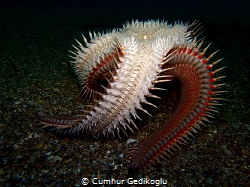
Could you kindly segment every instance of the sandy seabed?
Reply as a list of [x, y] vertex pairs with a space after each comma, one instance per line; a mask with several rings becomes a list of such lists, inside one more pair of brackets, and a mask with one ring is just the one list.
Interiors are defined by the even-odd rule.
[[[209, 52], [221, 49], [216, 58], [225, 58], [218, 66], [227, 68], [220, 73], [226, 76], [224, 80], [227, 93], [223, 94], [224, 101], [222, 106], [218, 108], [219, 113], [214, 115], [214, 119], [187, 145], [173, 155], [169, 160], [147, 170], [145, 174], [137, 174], [129, 177], [124, 158], [125, 150], [146, 138], [154, 129], [165, 121], [172, 111], [171, 100], [165, 103], [155, 101], [160, 110], [149, 109], [154, 118], [146, 117], [142, 122], [138, 122], [139, 130], [122, 139], [104, 140], [97, 140], [83, 135], [75, 136], [60, 135], [38, 127], [37, 114], [41, 110], [48, 114], [74, 115], [79, 113], [89, 102], [82, 97], [78, 87], [77, 81], [69, 61], [68, 50], [72, 50], [71, 43], [75, 43], [74, 38], [81, 40], [81, 33], [86, 34], [90, 30], [105, 30], [120, 26], [126, 17], [115, 17], [111, 23], [110, 18], [92, 15], [85, 18], [87, 13], [73, 13], [42, 11], [35, 9], [24, 9], [9, 7], [0, 8], [0, 86], [0, 129], [1, 133], [0, 142], [1, 165], [0, 170], [0, 185], [5, 186], [81, 186], [81, 178], [88, 178], [91, 182], [105, 179], [124, 180], [131, 178], [138, 180], [142, 178], [157, 180], [167, 180], [168, 185], [162, 182], [162, 186], [248, 186], [250, 179], [249, 141], [250, 127], [248, 118], [250, 113], [249, 76], [250, 72], [249, 53], [249, 27], [242, 27], [236, 23], [229, 25], [219, 25], [212, 22], [204, 23], [205, 33], [208, 43], [213, 42]], [[127, 145], [127, 139], [136, 139], [135, 143]], [[129, 185], [135, 186], [136, 182]]]

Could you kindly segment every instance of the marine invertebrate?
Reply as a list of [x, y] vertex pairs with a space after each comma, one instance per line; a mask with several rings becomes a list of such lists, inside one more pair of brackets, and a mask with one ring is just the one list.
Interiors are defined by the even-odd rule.
[[90, 43], [84, 36], [85, 46], [77, 41], [79, 46], [75, 48], [77, 52], [72, 52], [73, 56], [73, 64], [82, 86], [83, 94], [89, 98], [95, 99], [95, 104], [78, 116], [64, 118], [44, 115], [39, 116], [42, 124], [59, 129], [63, 129], [70, 133], [77, 133], [82, 132], [90, 134], [96, 137], [117, 134], [128, 129], [132, 130], [137, 128], [134, 119], [141, 119], [137, 114], [137, 110], [141, 110], [150, 115], [142, 106], [141, 103], [155, 106], [146, 100], [149, 97], [159, 98], [150, 91], [163, 89], [156, 87], [156, 83], [170, 81], [173, 77], [179, 79], [181, 86], [181, 97], [179, 106], [167, 122], [158, 129], [143, 143], [136, 149], [131, 150], [128, 157], [129, 159], [128, 168], [131, 170], [139, 170], [144, 168], [173, 149], [175, 145], [185, 140], [185, 138], [209, 117], [212, 115], [209, 113], [215, 111], [214, 106], [218, 105], [217, 100], [221, 99], [213, 96], [224, 92], [216, 90], [224, 84], [214, 84], [223, 77], [214, 77], [214, 75], [223, 68], [212, 70], [213, 66], [221, 60], [208, 64], [208, 63], [215, 53], [205, 57], [208, 47], [201, 50], [202, 43], [195, 41], [199, 26], [196, 22], [190, 25], [179, 23], [173, 25], [169, 25], [165, 22], [153, 21], [142, 22], [137, 21], [126, 24], [122, 29], [114, 30], [105, 34], [90, 34]]

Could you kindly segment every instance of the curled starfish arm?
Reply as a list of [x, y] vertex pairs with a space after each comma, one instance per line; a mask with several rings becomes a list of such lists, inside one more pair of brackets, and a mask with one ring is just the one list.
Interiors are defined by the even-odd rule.
[[216, 101], [221, 99], [214, 96], [225, 92], [216, 89], [224, 85], [225, 84], [213, 84], [218, 81], [223, 77], [212, 77], [222, 69], [220, 68], [211, 72], [211, 65], [207, 65], [207, 61], [204, 63], [203, 53], [199, 51], [199, 48], [191, 47], [182, 47], [181, 46], [176, 49], [172, 59], [163, 65], [164, 67], [176, 67], [166, 72], [180, 81], [181, 91], [181, 96], [179, 106], [169, 119], [146, 140], [135, 149], [131, 149], [128, 153], [127, 159], [128, 163], [128, 168], [131, 173], [135, 171], [142, 170], [150, 165], [160, 161], [163, 158], [170, 157], [180, 144], [185, 144], [188, 139], [188, 136], [194, 137], [192, 133], [197, 133], [196, 129], [200, 129], [200, 125], [204, 125], [202, 121], [206, 121], [208, 117], [213, 117], [210, 112], [217, 112], [213, 106], [219, 105]]

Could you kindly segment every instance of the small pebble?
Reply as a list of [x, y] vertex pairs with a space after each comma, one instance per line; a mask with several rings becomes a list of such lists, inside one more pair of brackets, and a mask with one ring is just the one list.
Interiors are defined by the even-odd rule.
[[135, 139], [128, 139], [126, 143], [129, 144], [130, 144], [138, 141]]
[[16, 144], [14, 144], [13, 147], [14, 150], [18, 149], [18, 145]]
[[51, 155], [46, 159], [48, 160], [52, 160], [54, 162], [61, 161], [63, 159], [59, 156], [55, 156]]
[[54, 158], [54, 157], [55, 156], [51, 155], [46, 159], [49, 160], [50, 160]]
[[39, 135], [35, 133], [33, 136], [35, 139], [39, 137]]
[[51, 151], [47, 153], [45, 153], [46, 156], [50, 156], [51, 155]]
[[54, 162], [59, 161], [61, 161], [63, 159], [59, 156], [55, 156], [53, 159]]
[[41, 170], [41, 173], [45, 174], [49, 172], [49, 170]]
[[38, 144], [37, 144], [36, 148], [42, 148], [44, 145], [44, 143], [42, 142]]
[[92, 145], [90, 145], [90, 148], [91, 152], [95, 152], [96, 149], [97, 148]]
[[124, 156], [124, 154], [122, 152], [119, 156], [119, 158], [123, 158]]

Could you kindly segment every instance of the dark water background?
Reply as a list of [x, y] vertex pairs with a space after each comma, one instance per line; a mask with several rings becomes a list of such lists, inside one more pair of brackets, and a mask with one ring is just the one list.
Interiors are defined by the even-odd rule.
[[203, 22], [207, 44], [213, 42], [208, 53], [221, 49], [215, 57], [224, 59], [217, 67], [227, 67], [221, 74], [225, 76], [225, 88], [228, 92], [222, 96], [226, 99], [208, 126], [203, 129], [191, 143], [185, 146], [162, 165], [147, 170], [146, 174], [132, 176], [135, 180], [145, 176], [154, 179], [167, 179], [170, 186], [248, 186], [250, 182], [250, 162], [249, 158], [250, 128], [249, 122], [250, 106], [249, 91], [250, 57], [249, 53], [250, 41], [249, 4], [245, 1], [191, 1], [164, 1], [160, 0], [116, 1], [95, 0], [91, 1], [70, 0], [38, 1], [0, 1], [0, 144], [0, 152], [1, 156], [0, 165], [0, 186], [80, 186], [80, 181], [82, 177], [106, 179], [127, 179], [127, 173], [124, 158], [125, 151], [130, 145], [126, 144], [127, 139], [135, 139], [140, 142], [152, 132], [157, 124], [162, 124], [171, 112], [171, 108], [165, 103], [158, 102], [158, 112], [151, 109], [154, 118], [145, 118], [144, 122], [139, 122], [140, 130], [134, 134], [130, 134], [128, 138], [112, 140], [98, 140], [88, 137], [76, 137], [60, 135], [38, 128], [37, 111], [42, 110], [49, 114], [75, 115], [89, 102], [81, 97], [76, 78], [69, 62], [69, 50], [73, 50], [71, 44], [75, 43], [74, 38], [81, 40], [81, 33], [85, 35], [90, 31], [105, 31], [120, 27], [124, 23], [133, 19], [145, 20], [152, 19], [163, 19], [171, 22], [176, 20], [189, 21], [199, 20]]

